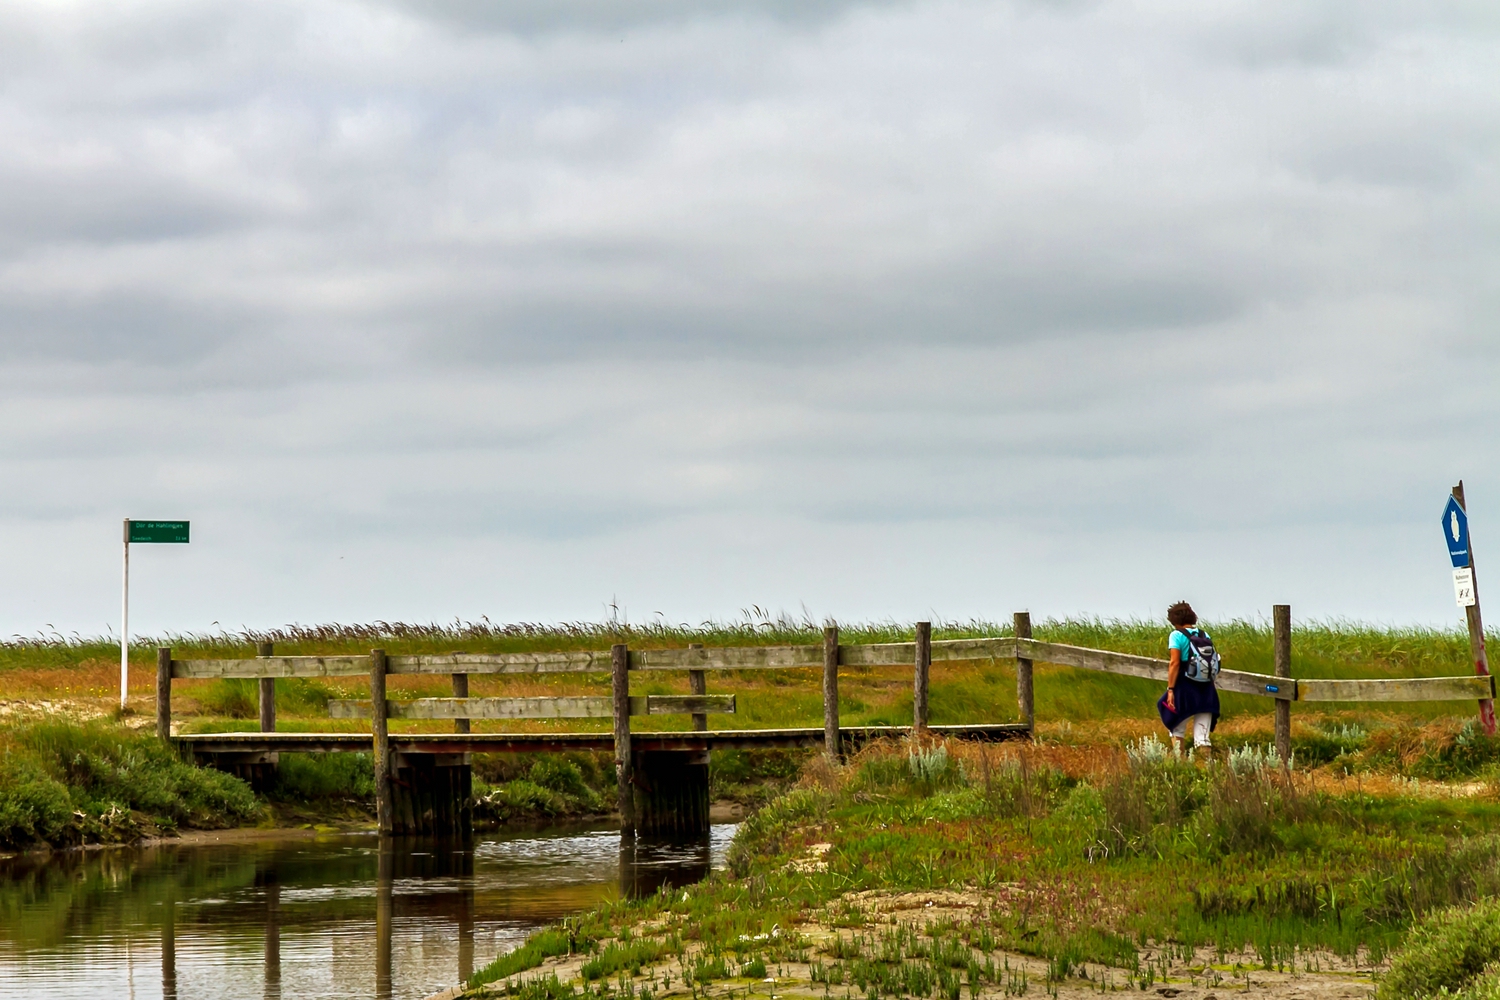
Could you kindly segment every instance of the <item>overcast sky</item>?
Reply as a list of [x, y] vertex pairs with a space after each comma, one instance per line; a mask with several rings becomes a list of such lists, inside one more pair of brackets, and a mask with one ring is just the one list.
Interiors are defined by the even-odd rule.
[[1438, 516], [1452, 482], [1467, 481], [1478, 562], [1500, 568], [1500, 10], [1490, 3], [854, 2], [791, 0], [284, 1], [14, 0], [0, 7], [0, 528], [0, 633], [119, 629], [120, 518], [191, 518], [191, 545], [134, 547], [132, 627], [145, 632], [380, 620], [601, 620], [615, 601], [631, 621], [730, 619], [749, 606], [839, 620], [1150, 614], [1185, 596], [1207, 617], [1258, 616], [1287, 601], [1296, 615], [1458, 624]]

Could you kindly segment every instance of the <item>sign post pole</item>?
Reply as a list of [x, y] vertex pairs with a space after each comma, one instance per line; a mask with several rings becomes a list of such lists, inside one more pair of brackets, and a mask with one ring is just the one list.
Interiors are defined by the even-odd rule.
[[131, 520], [126, 518], [123, 524], [122, 614], [120, 673], [120, 709], [125, 709], [128, 689], [128, 655], [129, 635], [128, 612], [130, 531]]
[[120, 709], [125, 709], [128, 691], [129, 607], [129, 556], [131, 543], [189, 543], [189, 521], [142, 521], [126, 518], [123, 523], [122, 609], [120, 683]]
[[[1462, 481], [1453, 487], [1443, 518], [1445, 533], [1454, 569], [1455, 596], [1458, 604], [1465, 609], [1472, 658], [1477, 676], [1490, 676], [1477, 588], [1477, 580]], [[1493, 699], [1484, 699], [1479, 702], [1480, 719], [1486, 734], [1492, 736], [1496, 735], [1496, 719]]]

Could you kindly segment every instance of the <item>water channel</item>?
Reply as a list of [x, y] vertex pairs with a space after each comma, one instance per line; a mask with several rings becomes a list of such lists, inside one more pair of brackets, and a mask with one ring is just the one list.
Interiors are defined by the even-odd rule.
[[545, 923], [617, 897], [695, 882], [720, 864], [735, 827], [720, 824], [700, 843], [622, 845], [617, 829], [478, 836], [467, 842], [344, 836], [87, 851], [0, 860], [0, 998], [81, 998], [115, 1000], [277, 998], [415, 1000], [455, 984]]

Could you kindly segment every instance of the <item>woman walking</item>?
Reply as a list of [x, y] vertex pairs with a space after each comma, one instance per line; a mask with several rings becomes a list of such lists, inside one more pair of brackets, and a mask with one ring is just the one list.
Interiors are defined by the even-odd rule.
[[1167, 618], [1173, 629], [1169, 639], [1168, 689], [1158, 702], [1160, 716], [1170, 735], [1175, 753], [1180, 757], [1187, 728], [1191, 723], [1195, 754], [1199, 746], [1211, 753], [1211, 734], [1220, 714], [1220, 703], [1214, 680], [1219, 671], [1220, 659], [1207, 632], [1197, 626], [1197, 616], [1188, 602], [1179, 602], [1168, 607]]

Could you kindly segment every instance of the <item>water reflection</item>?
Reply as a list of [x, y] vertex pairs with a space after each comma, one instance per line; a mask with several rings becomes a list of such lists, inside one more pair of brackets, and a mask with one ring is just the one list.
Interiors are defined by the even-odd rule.
[[542, 924], [613, 898], [697, 881], [721, 858], [734, 828], [716, 827], [705, 842], [684, 845], [625, 841], [614, 831], [578, 831], [520, 837], [486, 837], [467, 842], [359, 837], [102, 851], [0, 861], [0, 997], [97, 997], [106, 991], [122, 998], [421, 997], [453, 984]]

